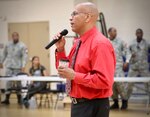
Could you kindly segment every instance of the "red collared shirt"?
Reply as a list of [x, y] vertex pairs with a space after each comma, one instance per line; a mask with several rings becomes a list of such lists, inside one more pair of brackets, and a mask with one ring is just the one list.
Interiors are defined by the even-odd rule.
[[[82, 42], [78, 52], [74, 69], [75, 71], [75, 76], [73, 81], [72, 79], [72, 85], [70, 95], [71, 97], [80, 98], [94, 99], [95, 98], [103, 98], [110, 97], [112, 94], [112, 88], [114, 80], [114, 74], [116, 61], [115, 58], [114, 50], [109, 40], [98, 31], [96, 27], [93, 27], [92, 29], [88, 31], [83, 35], [80, 38]], [[56, 66], [57, 68], [58, 64], [59, 59], [69, 59], [69, 60], [71, 64], [73, 54], [74, 54], [76, 46], [76, 42], [72, 48], [70, 53], [68, 57], [66, 57], [65, 52], [56, 52]]]

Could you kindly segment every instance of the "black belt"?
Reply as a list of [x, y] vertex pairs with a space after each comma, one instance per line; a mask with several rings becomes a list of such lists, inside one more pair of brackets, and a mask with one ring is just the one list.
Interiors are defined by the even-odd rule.
[[83, 102], [89, 101], [89, 99], [83, 98], [71, 98], [73, 104], [75, 104]]
[[89, 101], [96, 100], [109, 99], [107, 98], [100, 98], [92, 99], [80, 98], [71, 98], [73, 104], [75, 104]]

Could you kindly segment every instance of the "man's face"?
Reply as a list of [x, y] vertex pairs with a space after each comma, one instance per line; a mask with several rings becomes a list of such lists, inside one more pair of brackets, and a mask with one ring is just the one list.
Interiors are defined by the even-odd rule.
[[76, 9], [72, 12], [70, 20], [71, 27], [73, 32], [80, 34], [84, 29], [86, 22], [85, 22], [87, 15], [87, 13], [83, 10], [81, 6], [78, 6], [74, 8]]
[[110, 39], [115, 39], [117, 35], [117, 30], [113, 28], [109, 33], [110, 37]]
[[137, 30], [136, 33], [137, 39], [142, 39], [143, 37], [143, 32], [139, 30]]
[[17, 43], [19, 41], [19, 37], [18, 33], [13, 33], [12, 35], [12, 39], [14, 43]]

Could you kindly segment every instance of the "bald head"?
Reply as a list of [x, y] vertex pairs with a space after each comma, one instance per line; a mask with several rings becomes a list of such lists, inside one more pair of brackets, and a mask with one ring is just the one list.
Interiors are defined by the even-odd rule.
[[74, 10], [71, 15], [72, 17], [70, 18], [71, 28], [72, 26], [72, 31], [73, 31], [78, 34], [81, 35], [85, 33], [87, 31], [94, 27], [97, 21], [98, 15], [98, 13], [99, 15], [98, 10], [95, 4], [89, 2], [85, 2], [83, 3], [77, 4], [74, 9]]
[[79, 8], [85, 12], [86, 13], [90, 14], [92, 16], [91, 20], [92, 18], [92, 21], [96, 22], [99, 14], [98, 10], [95, 4], [94, 4], [90, 2], [85, 2], [83, 3], [77, 4], [75, 8]]
[[18, 32], [14, 32], [13, 31], [12, 36], [14, 35], [19, 36], [19, 33]]
[[112, 40], [114, 40], [115, 39], [117, 35], [117, 31], [115, 27], [111, 27], [108, 29], [108, 33], [110, 37], [108, 37]]

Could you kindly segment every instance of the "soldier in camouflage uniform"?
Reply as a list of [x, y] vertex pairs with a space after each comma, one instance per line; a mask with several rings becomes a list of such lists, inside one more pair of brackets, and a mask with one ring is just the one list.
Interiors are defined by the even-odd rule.
[[[24, 72], [25, 66], [27, 62], [27, 48], [24, 43], [20, 42], [19, 39], [19, 34], [16, 32], [15, 31], [12, 35], [12, 39], [5, 47], [3, 53], [2, 59], [0, 63], [0, 66], [2, 69], [4, 61], [5, 61], [6, 72], [6, 76], [16, 76], [18, 73], [23, 72]], [[11, 93], [8, 89], [12, 87], [13, 83], [14, 82], [8, 81], [6, 85], [7, 85], [6, 88], [7, 88], [6, 91], [6, 99], [1, 103], [5, 104], [9, 104], [9, 100], [10, 94]], [[18, 91], [17, 96], [19, 105], [21, 102], [21, 95]], [[20, 86], [20, 84], [21, 83], [17, 82], [17, 85]]]
[[[130, 54], [126, 44], [121, 40], [118, 38], [117, 37], [117, 30], [113, 27], [111, 27], [108, 31], [110, 37], [109, 38], [114, 48], [116, 56], [116, 66], [115, 77], [123, 77], [125, 76], [124, 71], [125, 70], [128, 68], [128, 64], [131, 57], [131, 54]], [[115, 82], [113, 86], [113, 94], [112, 98], [114, 102], [114, 104], [109, 108], [114, 109], [119, 109], [118, 98], [119, 94], [120, 95], [122, 100], [122, 104], [121, 109], [126, 109], [127, 107], [128, 100], [127, 89], [128, 91], [127, 87], [127, 83], [119, 82]], [[126, 57], [126, 61], [124, 63], [123, 56]]]
[[[150, 75], [149, 69], [148, 58], [148, 52], [150, 48], [150, 43], [144, 39], [143, 38], [143, 30], [141, 29], [137, 29], [136, 32], [136, 40], [132, 40], [134, 41], [130, 44], [129, 48], [130, 52], [132, 55], [130, 62], [130, 67], [128, 75], [130, 77], [149, 77]], [[129, 89], [128, 94], [130, 96], [132, 92], [132, 89], [133, 83], [130, 83], [129, 85], [130, 89], [129, 87], [130, 91]]]

